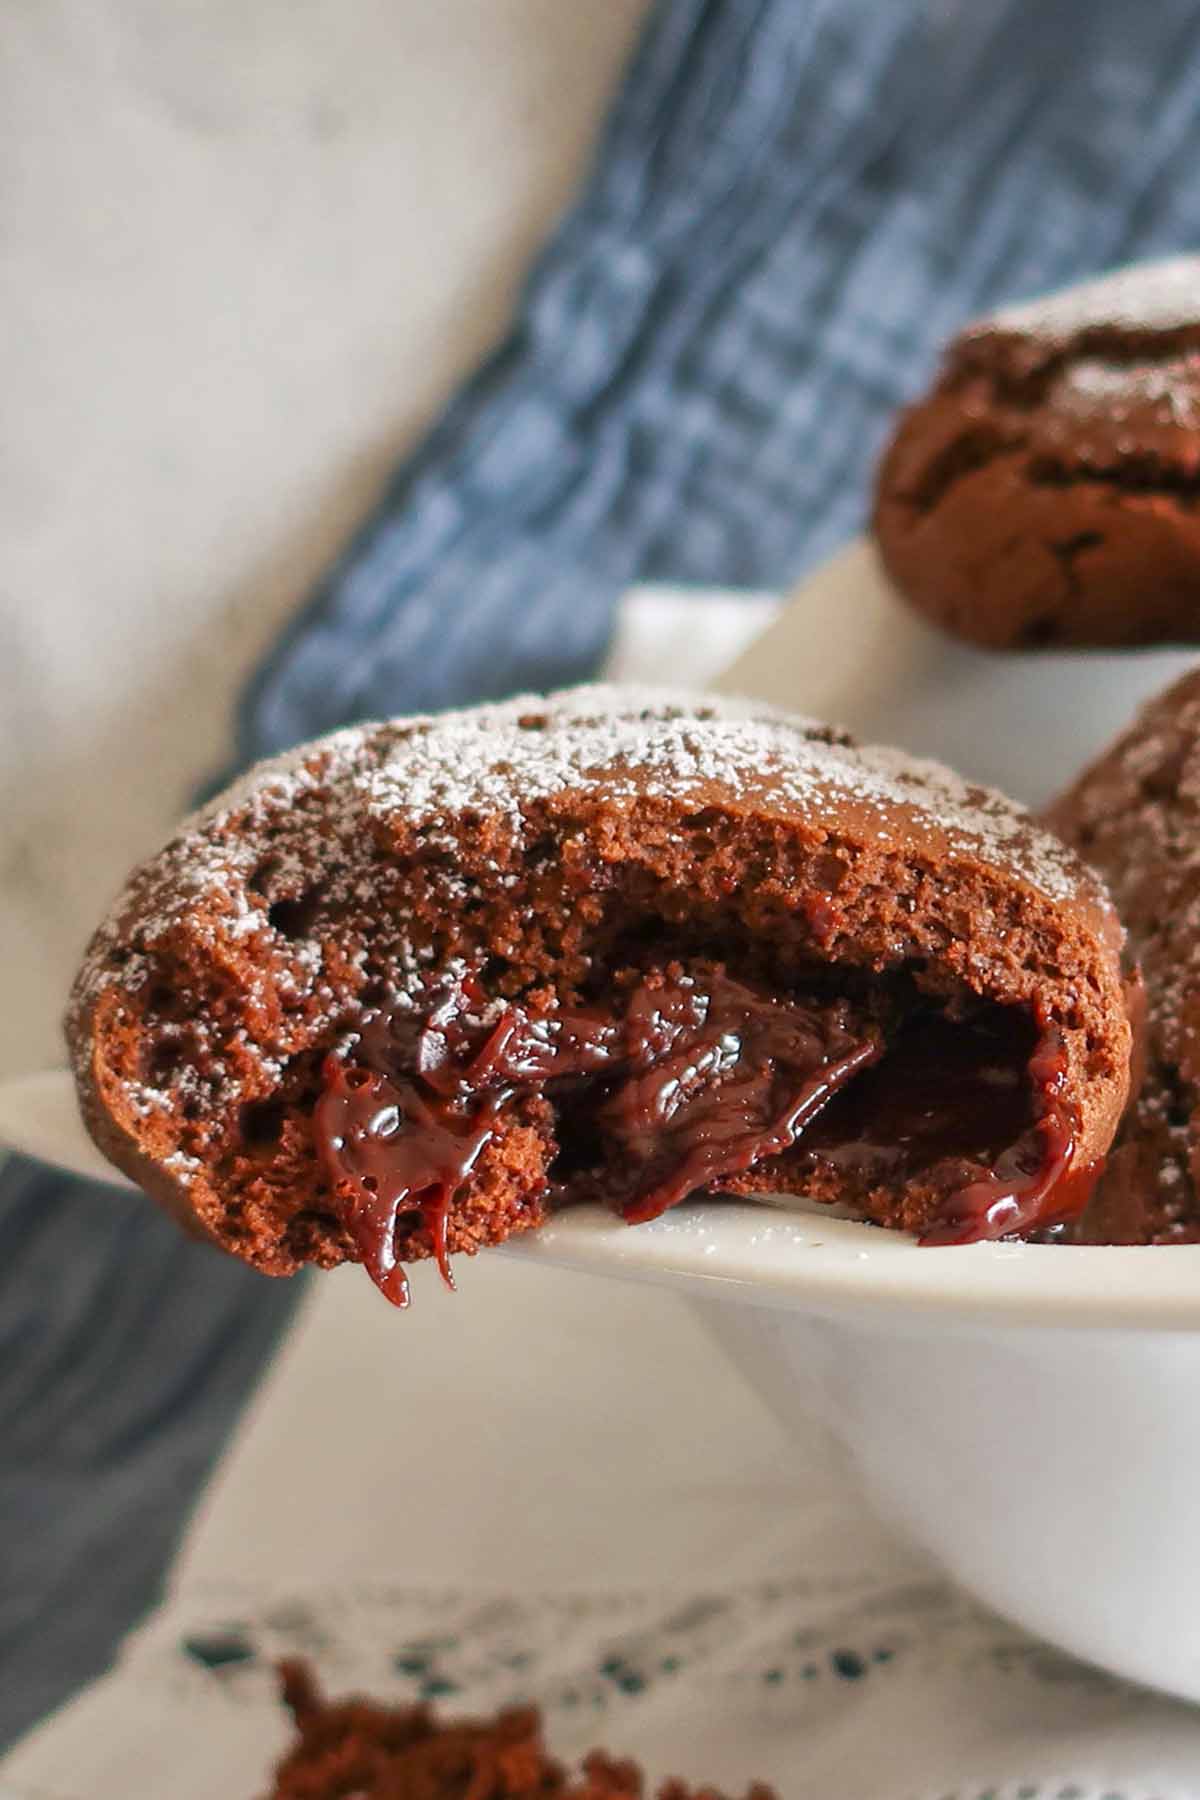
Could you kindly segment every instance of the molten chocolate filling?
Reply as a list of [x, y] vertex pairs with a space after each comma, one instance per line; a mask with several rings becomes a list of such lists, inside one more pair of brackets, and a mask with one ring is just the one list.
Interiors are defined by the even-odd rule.
[[1053, 1224], [1083, 1203], [1070, 1174], [1076, 1126], [1061, 1098], [1066, 1066], [1061, 1039], [1017, 1009], [980, 1006], [959, 1018], [927, 1001], [907, 1010], [885, 991], [859, 998], [774, 997], [716, 970], [693, 976], [675, 970], [645, 975], [626, 992], [623, 1010], [527, 1011], [516, 1002], [489, 1008], [474, 977], [367, 1014], [348, 1045], [326, 1059], [313, 1130], [338, 1211], [374, 1281], [395, 1304], [407, 1304], [409, 1287], [396, 1255], [397, 1224], [424, 1226], [448, 1282], [447, 1223], [451, 1203], [506, 1113], [541, 1096], [554, 1108], [562, 1147], [543, 1198], [555, 1200], [555, 1178], [569, 1172], [571, 1196], [619, 1194], [618, 1210], [629, 1223], [650, 1220], [698, 1189], [711, 1189], [798, 1145], [796, 1183], [821, 1166], [846, 1176], [852, 1189], [897, 1188], [917, 1176], [938, 1198], [923, 1243], [962, 1243]]

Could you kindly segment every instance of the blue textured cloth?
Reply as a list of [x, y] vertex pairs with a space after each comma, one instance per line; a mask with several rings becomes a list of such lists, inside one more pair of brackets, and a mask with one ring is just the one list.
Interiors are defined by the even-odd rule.
[[[585, 676], [602, 654], [619, 590], [634, 577], [776, 586], [837, 546], [863, 519], [871, 463], [894, 406], [926, 378], [939, 341], [974, 311], [1138, 255], [1192, 247], [1200, 236], [1200, 11], [1181, 0], [661, 0], [632, 64], [584, 192], [538, 261], [509, 338], [455, 402], [264, 666], [240, 709], [237, 750], [243, 760], [357, 717], [478, 698]], [[189, 1508], [293, 1302], [294, 1293], [186, 1243], [147, 1205], [13, 1164], [0, 1188], [0, 1556], [0, 1737], [10, 1735], [106, 1662], [118, 1637], [152, 1599]]]
[[366, 716], [561, 683], [588, 673], [607, 639], [615, 596], [634, 578], [775, 586], [834, 549], [861, 525], [873, 459], [893, 408], [925, 380], [942, 339], [974, 312], [1133, 256], [1194, 245], [1200, 232], [1200, 192], [1190, 174], [1200, 135], [1200, 16], [1188, 0], [885, 0], [670, 0], [659, 8], [605, 133], [591, 182], [533, 270], [514, 331], [429, 437], [251, 687], [242, 720], [243, 755]]

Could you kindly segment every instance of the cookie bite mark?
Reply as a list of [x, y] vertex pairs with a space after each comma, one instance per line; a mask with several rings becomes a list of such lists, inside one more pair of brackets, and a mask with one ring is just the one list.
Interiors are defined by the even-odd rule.
[[965, 330], [950, 344], [933, 390], [903, 415], [882, 461], [876, 487], [874, 529], [886, 567], [903, 596], [947, 630], [979, 644], [1000, 648], [1188, 642], [1200, 637], [1200, 530], [1195, 503], [1200, 490], [1200, 258], [1185, 258], [1130, 270], [994, 316]]
[[696, 976], [677, 966], [665, 972], [621, 972], [617, 1006], [568, 1009], [553, 1005], [533, 1015], [518, 1004], [504, 1004], [490, 1021], [478, 977], [465, 977], [427, 995], [417, 1015], [410, 1002], [367, 1015], [344, 1053], [330, 1057], [313, 1120], [317, 1146], [338, 1206], [371, 1276], [389, 1299], [407, 1305], [409, 1289], [393, 1258], [398, 1216], [406, 1209], [419, 1213], [447, 1281], [446, 1224], [453, 1199], [509, 1112], [540, 1103], [549, 1110], [558, 1154], [545, 1170], [544, 1206], [568, 1200], [564, 1163], [578, 1199], [585, 1186], [610, 1199], [628, 1223], [647, 1222], [696, 1191], [747, 1171], [765, 1156], [782, 1155], [835, 1093], [882, 1052], [879, 1026], [863, 1012], [856, 1032], [848, 1006], [777, 999], [733, 981], [718, 968]]
[[586, 689], [547, 699], [358, 729], [258, 768], [138, 871], [94, 941], [75, 988], [68, 1026], [85, 1117], [103, 1150], [183, 1220], [269, 1274], [360, 1260], [391, 1299], [405, 1299], [405, 1263], [473, 1251], [539, 1225], [556, 1208], [587, 1200], [641, 1222], [694, 1193], [796, 1192], [934, 1241], [1032, 1230], [1076, 1205], [1071, 1186], [1105, 1155], [1127, 1089], [1129, 1053], [1117, 924], [1104, 891], [1073, 854], [1010, 803], [939, 768], [761, 707], [634, 691]]
[[813, 971], [808, 995], [769, 996], [713, 967], [692, 973], [675, 964], [665, 971], [622, 971], [613, 981], [615, 1006], [527, 1012], [517, 1004], [489, 1010], [475, 976], [451, 983], [422, 1000], [367, 1015], [340, 1054], [329, 1057], [313, 1130], [336, 1206], [375, 1284], [399, 1306], [409, 1303], [408, 1284], [394, 1254], [397, 1237], [419, 1220], [432, 1241], [444, 1278], [453, 1286], [445, 1253], [447, 1220], [456, 1195], [510, 1112], [536, 1103], [544, 1108], [558, 1153], [544, 1167], [543, 1209], [587, 1198], [608, 1202], [628, 1223], [646, 1223], [696, 1192], [731, 1186], [762, 1162], [794, 1150], [797, 1185], [881, 1188], [920, 1182], [931, 1194], [923, 1243], [944, 1245], [1046, 1229], [1080, 1210], [1101, 1166], [1078, 1166], [1078, 1111], [1064, 1094], [1068, 1066], [1060, 1033], [1015, 1008], [942, 1008], [902, 982], [859, 983], [856, 998], [820, 998], [829, 973]]

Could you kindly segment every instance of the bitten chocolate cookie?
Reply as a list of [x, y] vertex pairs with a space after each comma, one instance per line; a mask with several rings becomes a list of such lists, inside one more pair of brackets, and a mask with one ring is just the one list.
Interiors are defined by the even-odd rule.
[[392, 1299], [405, 1298], [402, 1260], [494, 1244], [573, 1201], [602, 1201], [633, 1222], [649, 1220], [693, 1192], [796, 1190], [941, 1242], [1023, 1232], [1078, 1211], [1125, 1103], [1130, 1043], [1119, 962], [1122, 935], [1106, 894], [1075, 856], [1006, 800], [893, 750], [861, 749], [835, 730], [743, 704], [587, 688], [561, 696], [347, 731], [253, 770], [136, 873], [92, 944], [74, 990], [67, 1026], [84, 1114], [101, 1150], [184, 1220], [270, 1274], [358, 1259]]
[[1200, 257], [1134, 267], [981, 321], [952, 341], [933, 390], [903, 415], [878, 472], [873, 528], [886, 566], [901, 594], [944, 629], [982, 645], [1001, 648], [1200, 642]]
[[1147, 706], [1133, 725], [1050, 810], [1049, 823], [1107, 877], [1128, 930], [1131, 948], [1141, 961], [1145, 987], [1145, 1025], [1134, 1068], [1137, 1088], [1103, 1178], [1077, 1232], [1086, 1241], [1114, 1243], [1179, 1242], [1200, 1240], [1200, 690], [1198, 669]]
[[[578, 1771], [569, 1770], [547, 1753], [539, 1711], [531, 1706], [512, 1707], [489, 1718], [438, 1722], [426, 1705], [390, 1706], [361, 1697], [325, 1701], [308, 1667], [292, 1661], [281, 1666], [284, 1699], [295, 1720], [297, 1740], [279, 1764], [268, 1800], [407, 1800], [645, 1800], [643, 1772], [632, 1762], [596, 1750], [583, 1758]], [[667, 1781], [657, 1791], [657, 1800], [723, 1800], [717, 1789], [692, 1789], [679, 1781]], [[772, 1790], [756, 1782], [747, 1789], [746, 1800], [776, 1800]]]

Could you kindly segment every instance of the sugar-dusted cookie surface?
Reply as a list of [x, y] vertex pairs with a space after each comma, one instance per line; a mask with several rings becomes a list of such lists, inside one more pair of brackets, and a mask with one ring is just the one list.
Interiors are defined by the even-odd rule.
[[1052, 807], [1048, 821], [1106, 875], [1128, 930], [1131, 949], [1140, 960], [1144, 981], [1144, 1018], [1140, 1050], [1135, 1056], [1135, 1093], [1105, 1173], [1078, 1231], [1088, 1241], [1120, 1243], [1200, 1241], [1200, 673], [1197, 669], [1150, 702], [1129, 730]]
[[1079, 1207], [1126, 1098], [1130, 1039], [1120, 969], [1121, 933], [1104, 889], [1071, 852], [1011, 803], [938, 767], [751, 704], [600, 687], [346, 731], [249, 772], [134, 874], [89, 948], [70, 1003], [68, 1032], [84, 1115], [101, 1149], [189, 1225], [271, 1274], [359, 1259], [391, 1298], [404, 1298], [403, 1260], [493, 1244], [577, 1200], [599, 1200], [638, 1222], [695, 1192], [797, 1190], [942, 1242], [1032, 1230]]
[[874, 529], [886, 566], [903, 596], [946, 630], [985, 646], [1014, 648], [1200, 642], [1200, 257], [1183, 257], [1128, 269], [982, 320], [952, 340], [933, 388], [903, 415], [882, 461], [877, 480]]

